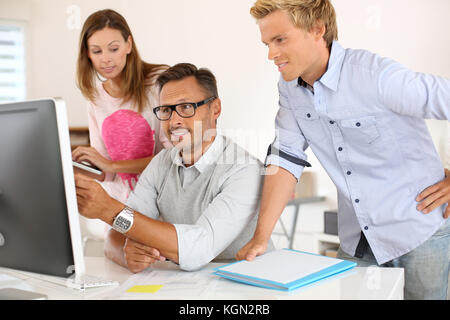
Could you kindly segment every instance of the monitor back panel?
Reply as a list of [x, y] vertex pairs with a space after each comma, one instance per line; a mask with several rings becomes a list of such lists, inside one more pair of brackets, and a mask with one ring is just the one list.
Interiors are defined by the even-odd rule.
[[4, 267], [64, 277], [69, 276], [68, 270], [74, 264], [72, 250], [68, 218], [56, 117], [55, 104], [50, 100], [6, 104], [0, 105], [0, 235], [3, 239], [0, 245], [0, 267]]

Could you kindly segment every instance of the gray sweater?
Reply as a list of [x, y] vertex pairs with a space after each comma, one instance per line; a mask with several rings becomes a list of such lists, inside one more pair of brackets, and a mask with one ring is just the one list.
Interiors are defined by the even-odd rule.
[[[263, 167], [261, 162], [230, 140], [222, 136], [218, 136], [205, 153], [192, 167], [185, 167], [176, 148], [161, 151], [152, 161], [142, 174], [134, 191], [128, 199], [127, 205], [139, 212], [155, 219], [159, 218], [166, 222], [174, 224], [177, 234], [180, 267], [185, 270], [197, 270], [211, 261], [228, 261], [234, 258], [239, 249], [251, 239], [255, 230], [263, 177]], [[269, 243], [269, 250], [273, 249], [273, 244]]]

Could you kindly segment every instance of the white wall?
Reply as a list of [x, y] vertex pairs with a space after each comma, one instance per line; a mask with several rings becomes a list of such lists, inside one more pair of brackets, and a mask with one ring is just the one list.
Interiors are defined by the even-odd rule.
[[[18, 19], [28, 22], [28, 57], [29, 97], [62, 96], [68, 105], [69, 123], [73, 126], [86, 126], [85, 101], [75, 85], [75, 65], [80, 29], [87, 16], [98, 9], [111, 8], [119, 11], [124, 15], [131, 27], [139, 50], [144, 59], [151, 62], [173, 64], [180, 62], [192, 62], [200, 66], [210, 68], [217, 76], [220, 96], [223, 102], [223, 112], [219, 125], [225, 132], [233, 136], [257, 132], [256, 137], [239, 140], [254, 154], [263, 160], [268, 144], [273, 140], [274, 118], [277, 111], [278, 96], [276, 86], [279, 75], [273, 63], [267, 60], [267, 51], [260, 41], [259, 29], [248, 11], [255, 0], [125, 0], [0, 0], [0, 19]], [[340, 41], [345, 47], [364, 48], [395, 59], [417, 71], [431, 73], [450, 78], [450, 43], [448, 33], [450, 29], [450, 0], [334, 0], [338, 21]], [[313, 166], [311, 170], [317, 172], [318, 192], [330, 200], [318, 209], [308, 211], [311, 215], [336, 206], [335, 188], [312, 153], [308, 152]], [[444, 160], [447, 141], [446, 122], [428, 121], [432, 136]]]

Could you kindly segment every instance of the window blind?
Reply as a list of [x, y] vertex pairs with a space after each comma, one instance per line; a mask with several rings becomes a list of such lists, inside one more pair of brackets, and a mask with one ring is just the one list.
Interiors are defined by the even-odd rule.
[[23, 100], [26, 98], [25, 58], [24, 35], [24, 28], [18, 25], [10, 25], [0, 22], [0, 102]]

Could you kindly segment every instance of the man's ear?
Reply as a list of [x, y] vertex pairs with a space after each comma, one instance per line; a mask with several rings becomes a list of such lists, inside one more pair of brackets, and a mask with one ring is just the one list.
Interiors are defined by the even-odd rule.
[[326, 27], [323, 21], [317, 19], [313, 26], [311, 31], [314, 36], [315, 39], [318, 40], [323, 37], [326, 31]]
[[216, 98], [211, 104], [211, 110], [213, 114], [214, 120], [218, 121], [217, 120], [221, 113], [221, 102], [220, 98]]

